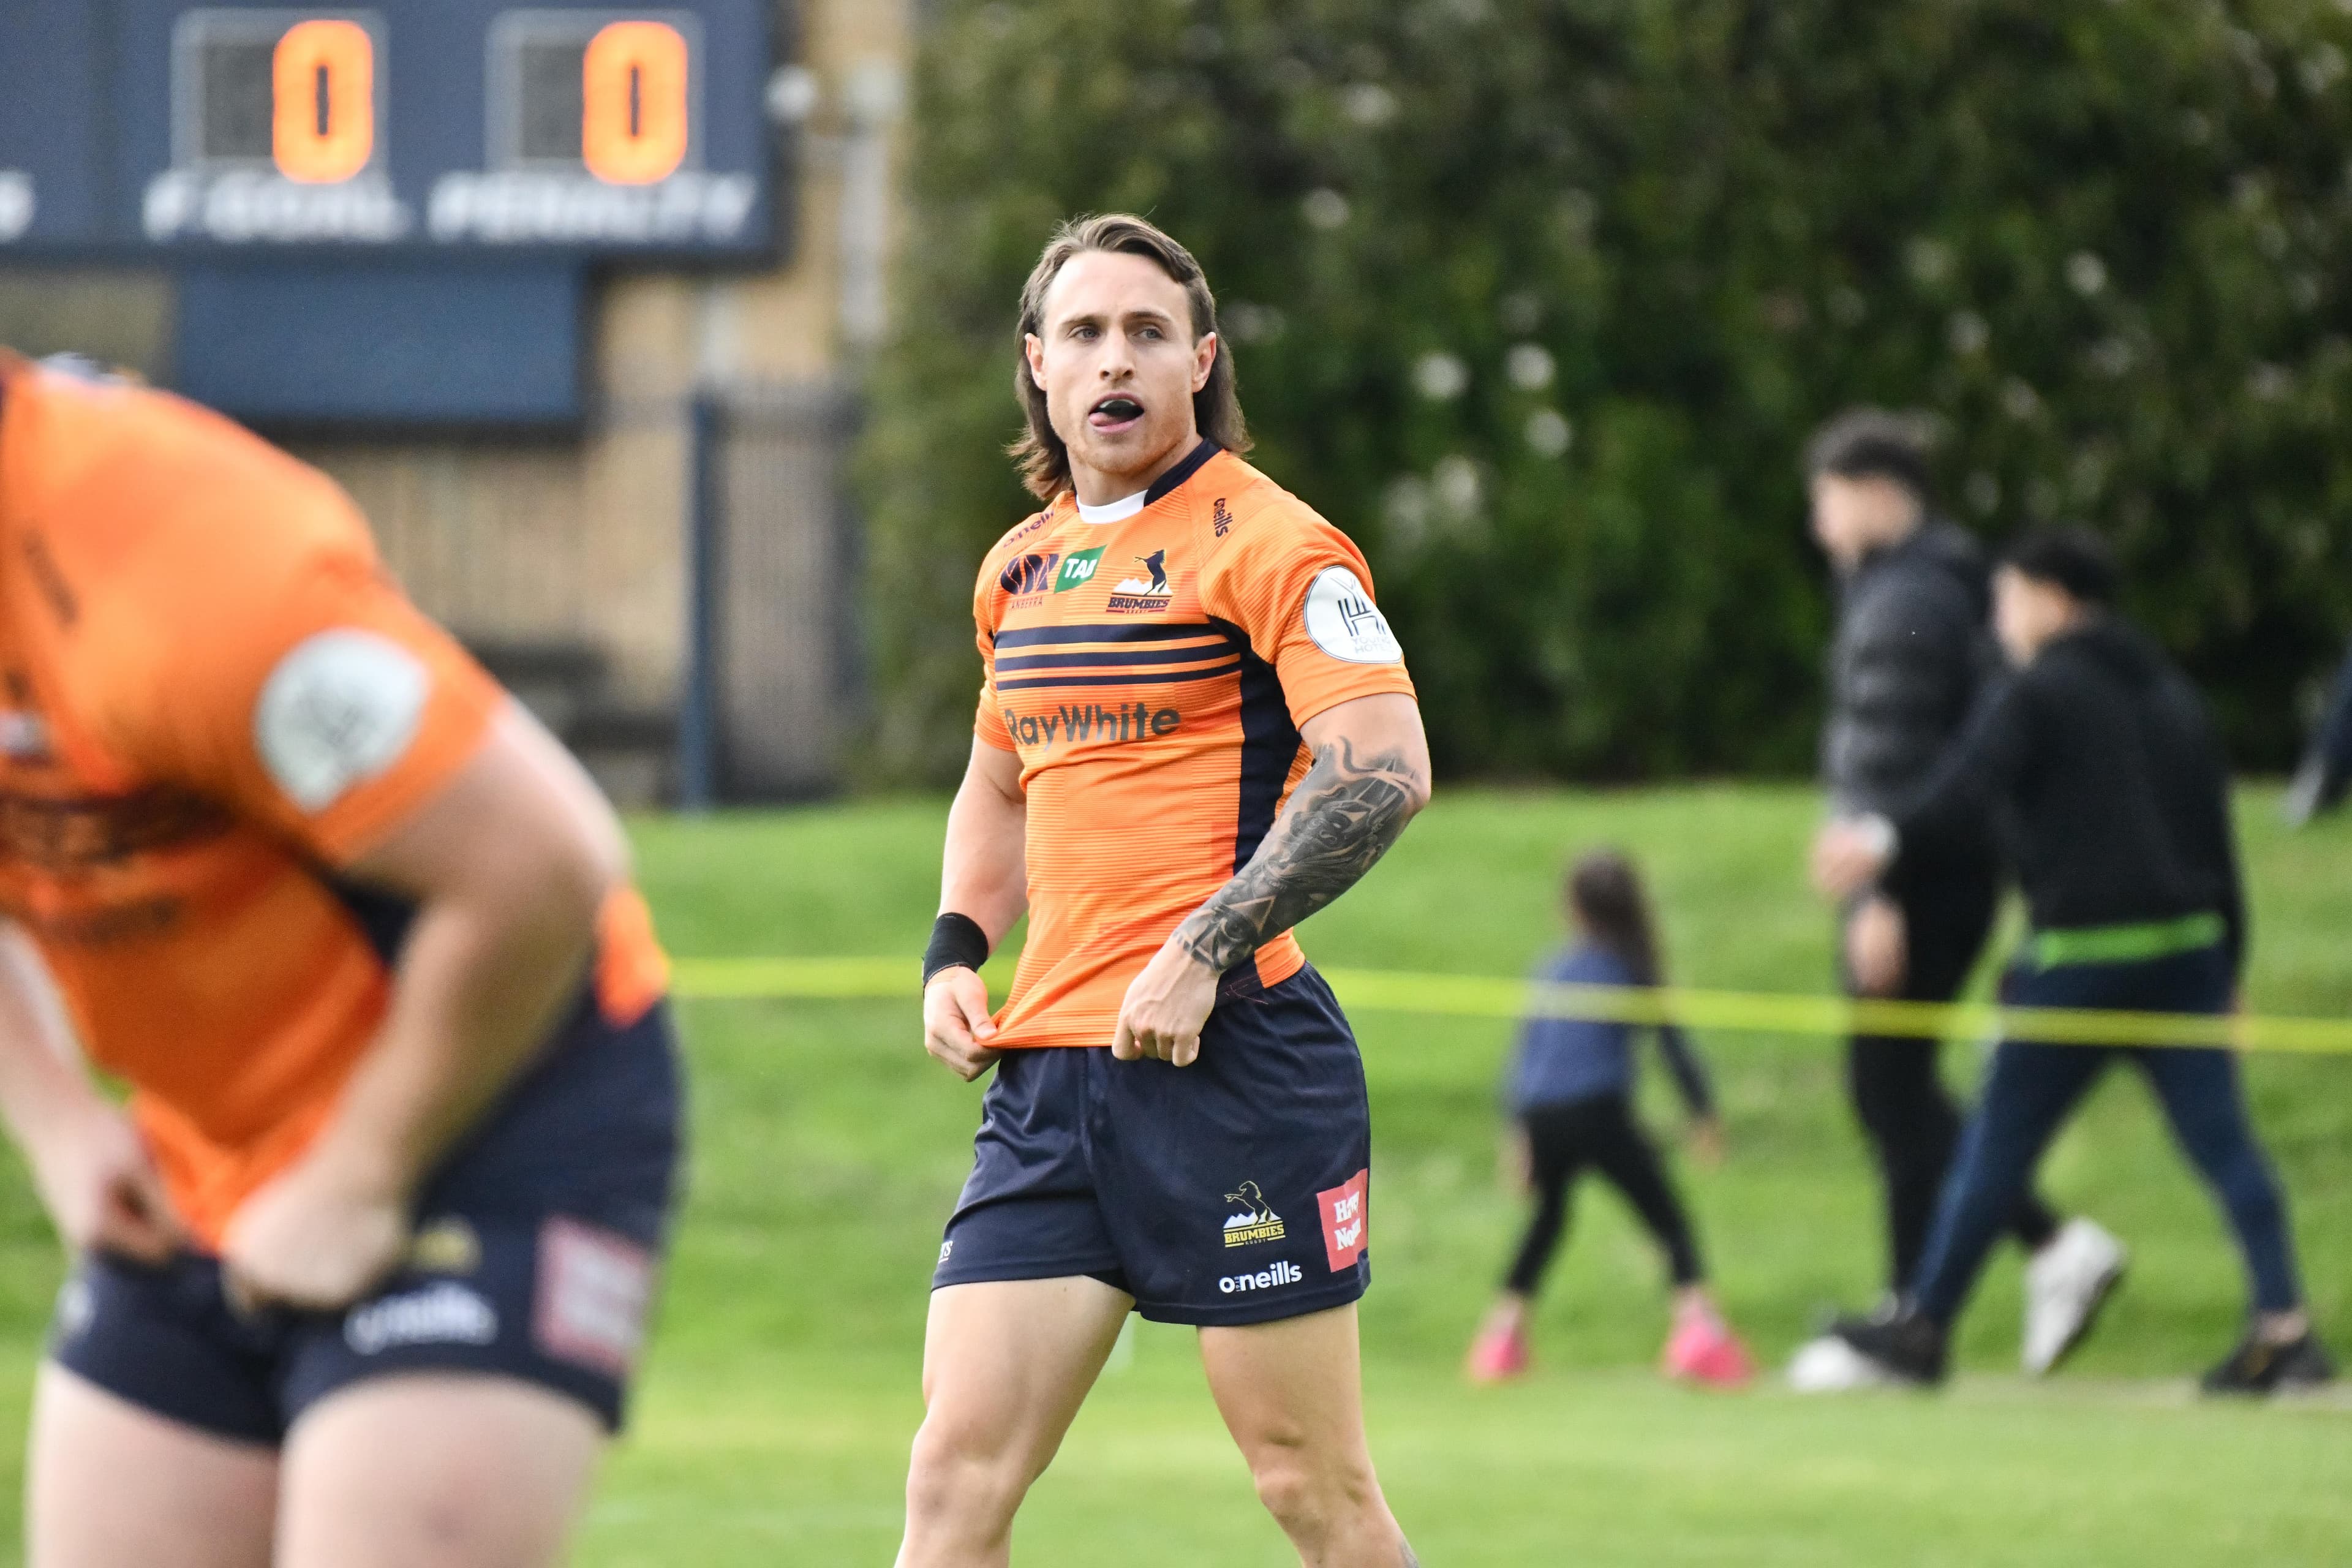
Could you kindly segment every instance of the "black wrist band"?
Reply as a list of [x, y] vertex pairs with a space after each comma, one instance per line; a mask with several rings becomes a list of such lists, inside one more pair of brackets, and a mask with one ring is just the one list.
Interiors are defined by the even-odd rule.
[[926, 988], [933, 977], [945, 969], [961, 966], [977, 971], [989, 958], [990, 947], [985, 932], [978, 923], [963, 914], [950, 911], [937, 917], [923, 961], [923, 983]]

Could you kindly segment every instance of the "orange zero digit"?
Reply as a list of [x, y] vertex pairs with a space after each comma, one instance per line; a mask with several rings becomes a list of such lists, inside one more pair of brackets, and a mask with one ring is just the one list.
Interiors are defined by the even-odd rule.
[[689, 132], [688, 45], [676, 27], [652, 20], [623, 20], [606, 25], [593, 37], [583, 55], [583, 160], [591, 174], [614, 184], [645, 184], [663, 180], [677, 169], [688, 151]]
[[365, 27], [349, 20], [312, 19], [295, 24], [278, 42], [273, 58], [273, 155], [277, 167], [288, 179], [307, 184], [330, 184], [350, 179], [366, 167], [373, 153], [374, 125], [373, 40]]

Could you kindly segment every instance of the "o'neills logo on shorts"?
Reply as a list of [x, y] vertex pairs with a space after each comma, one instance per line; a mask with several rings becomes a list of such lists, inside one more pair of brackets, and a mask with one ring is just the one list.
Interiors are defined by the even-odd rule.
[[1225, 1220], [1223, 1229], [1224, 1246], [1229, 1248], [1283, 1239], [1286, 1233], [1283, 1220], [1271, 1208], [1255, 1181], [1244, 1181], [1237, 1191], [1225, 1194], [1227, 1202], [1245, 1205]]
[[1281, 1260], [1256, 1273], [1220, 1278], [1219, 1287], [1222, 1293], [1230, 1294], [1278, 1288], [1300, 1283], [1305, 1277], [1302, 1269], [1287, 1260]]
[[404, 1346], [441, 1343], [488, 1345], [498, 1340], [499, 1321], [494, 1307], [475, 1290], [444, 1280], [422, 1289], [381, 1299], [353, 1310], [345, 1318], [344, 1339], [350, 1348], [362, 1357]]

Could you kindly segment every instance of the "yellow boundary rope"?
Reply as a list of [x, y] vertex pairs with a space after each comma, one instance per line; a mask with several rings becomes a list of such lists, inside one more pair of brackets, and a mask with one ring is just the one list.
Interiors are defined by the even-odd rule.
[[[2219, 1017], [2170, 1014], [1853, 1000], [1826, 995], [1527, 983], [1487, 976], [1333, 968], [1322, 972], [1344, 1004], [1356, 1010], [1510, 1020], [1529, 1016], [1655, 1024], [1671, 1020], [1693, 1028], [1835, 1037], [1855, 1032], [1915, 1038], [1983, 1037], [1993, 1034], [2052, 1043], [2147, 1047], [2231, 1047], [2240, 1050], [2305, 1054], [2352, 1054], [2352, 1020], [2274, 1016]], [[675, 988], [679, 996], [698, 1000], [894, 999], [915, 1001], [918, 964], [898, 958], [699, 958], [676, 961]]]

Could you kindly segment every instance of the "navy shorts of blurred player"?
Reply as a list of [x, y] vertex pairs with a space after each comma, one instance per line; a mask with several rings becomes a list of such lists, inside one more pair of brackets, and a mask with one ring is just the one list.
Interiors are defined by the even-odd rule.
[[104, 1255], [85, 1258], [61, 1290], [49, 1353], [62, 1367], [138, 1407], [225, 1438], [277, 1446], [303, 1410], [342, 1387], [378, 1376], [418, 1373], [489, 1373], [547, 1388], [587, 1405], [609, 1431], [620, 1427], [629, 1379], [651, 1307], [673, 1199], [680, 1143], [681, 1081], [667, 1005], [616, 1028], [584, 997], [536, 1063], [428, 1179], [420, 1194], [413, 1244], [404, 1265], [377, 1289], [340, 1314], [237, 1310], [226, 1298], [218, 1259], [191, 1253], [158, 1268]]

